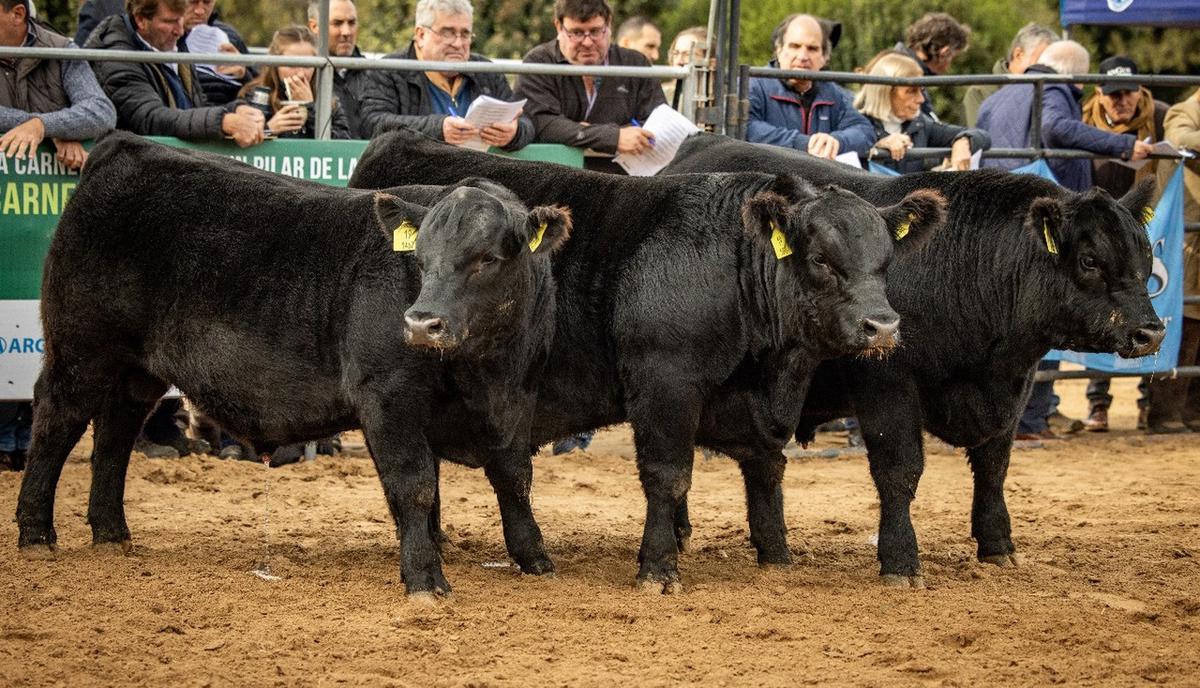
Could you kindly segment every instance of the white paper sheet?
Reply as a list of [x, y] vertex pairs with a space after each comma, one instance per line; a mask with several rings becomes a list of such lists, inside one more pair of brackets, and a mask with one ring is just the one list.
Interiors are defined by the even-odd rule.
[[655, 108], [641, 127], [654, 135], [654, 145], [648, 152], [636, 155], [628, 154], [619, 154], [614, 159], [630, 176], [652, 176], [665, 167], [672, 161], [680, 146], [686, 138], [700, 131], [692, 122], [668, 105], [662, 104]]
[[854, 167], [858, 169], [862, 169], [861, 161], [858, 154], [853, 151], [849, 151], [836, 155], [835, 161]]
[[[220, 45], [231, 44], [227, 34], [219, 28], [205, 24], [201, 24], [190, 30], [186, 38], [187, 50], [192, 53], [220, 53]], [[197, 64], [195, 68], [210, 75], [214, 75], [232, 83], [237, 83], [232, 78], [217, 72], [214, 65], [204, 64]]]
[[969, 170], [978, 170], [980, 167], [982, 156], [982, 149], [975, 152], [970, 156]]
[[[468, 122], [480, 130], [491, 124], [512, 122], [521, 113], [526, 102], [525, 98], [515, 102], [503, 101], [486, 95], [482, 95], [473, 100], [464, 118]], [[467, 148], [484, 151], [488, 150], [489, 144], [484, 143], [478, 135], [460, 145]]]
[[[1168, 141], [1159, 141], [1152, 145], [1152, 153], [1176, 156], [1181, 156], [1185, 158], [1190, 158], [1196, 155], [1190, 151], [1178, 149]], [[1129, 167], [1133, 169], [1139, 169], [1151, 160], [1145, 159], [1134, 161], [1115, 159], [1113, 161], [1121, 165]], [[1142, 142], [1150, 143], [1149, 136]]]

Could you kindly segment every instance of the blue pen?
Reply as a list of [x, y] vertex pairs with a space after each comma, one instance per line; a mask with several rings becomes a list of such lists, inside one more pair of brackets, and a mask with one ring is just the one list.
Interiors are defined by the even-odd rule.
[[636, 118], [631, 118], [631, 122], [633, 126], [641, 128], [640, 127], [642, 126]]
[[452, 116], [457, 118], [459, 116], [453, 104], [449, 104], [448, 107], [449, 111]]

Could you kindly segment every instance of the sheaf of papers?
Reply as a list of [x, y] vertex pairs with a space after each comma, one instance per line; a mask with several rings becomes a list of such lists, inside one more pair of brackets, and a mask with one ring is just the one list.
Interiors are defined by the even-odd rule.
[[980, 169], [981, 160], [983, 151], [982, 149], [973, 153], [970, 158], [969, 169], [972, 170], [976, 170]]
[[[489, 125], [497, 123], [507, 123], [518, 117], [526, 103], [525, 99], [514, 102], [503, 101], [486, 95], [482, 95], [473, 100], [464, 118], [468, 122], [478, 129], [482, 129]], [[490, 146], [477, 135], [459, 145], [464, 147], [482, 151], [487, 151]]]
[[700, 131], [692, 122], [668, 105], [662, 104], [655, 108], [641, 127], [654, 135], [654, 145], [648, 152], [640, 154], [619, 154], [614, 159], [630, 176], [652, 176], [665, 167], [672, 161], [680, 146], [686, 138]]
[[[231, 43], [225, 32], [218, 28], [207, 24], [201, 24], [191, 29], [186, 38], [188, 52], [200, 54], [221, 52], [220, 46]], [[232, 83], [237, 83], [234, 79], [218, 72], [214, 65], [198, 64], [197, 69], [208, 74], [216, 76]]]
[[834, 159], [838, 162], [854, 167], [858, 169], [862, 169], [861, 161], [857, 153], [853, 151], [838, 154]]
[[[1186, 158], [1190, 158], [1196, 155], [1190, 151], [1177, 148], [1168, 141], [1160, 141], [1152, 144], [1151, 154], [1160, 154]], [[1134, 169], [1139, 169], [1151, 160], [1145, 159], [1135, 161], [1115, 159], [1114, 162]], [[1150, 144], [1149, 137], [1143, 141]]]

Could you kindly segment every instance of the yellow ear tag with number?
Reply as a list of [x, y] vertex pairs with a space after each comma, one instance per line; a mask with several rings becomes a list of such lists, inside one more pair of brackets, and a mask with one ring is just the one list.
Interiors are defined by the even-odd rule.
[[409, 221], [405, 220], [393, 231], [393, 250], [396, 252], [410, 252], [414, 251], [418, 232], [418, 228]]
[[898, 241], [904, 239], [909, 233], [911, 228], [911, 224], [917, 217], [915, 213], [909, 213], [905, 222], [896, 227], [894, 234], [896, 240]]
[[1152, 221], [1155, 216], [1155, 212], [1153, 208], [1145, 207], [1142, 211], [1142, 221], [1143, 225], [1148, 225]]
[[535, 252], [542, 242], [547, 228], [547, 223], [543, 222], [539, 226], [535, 235], [529, 242], [529, 248], [531, 252]]
[[1048, 228], [1048, 224], [1044, 219], [1043, 226], [1043, 230], [1044, 238], [1047, 249], [1050, 254], [1057, 255], [1059, 252], [1055, 242], [1051, 236]]
[[772, 230], [771, 241], [777, 259], [781, 260], [793, 254], [793, 252], [788, 242], [786, 237], [777, 223], [772, 219], [770, 226]]

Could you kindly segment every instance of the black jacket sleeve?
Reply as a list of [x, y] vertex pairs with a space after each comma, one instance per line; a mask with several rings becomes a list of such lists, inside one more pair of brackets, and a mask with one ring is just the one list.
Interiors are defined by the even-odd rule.
[[400, 114], [396, 113], [417, 112], [420, 103], [412, 103], [407, 81], [401, 77], [399, 72], [371, 70], [365, 79], [361, 95], [360, 114], [363, 134], [372, 135], [405, 126], [437, 140], [443, 140], [442, 123], [446, 116], [439, 114]]

